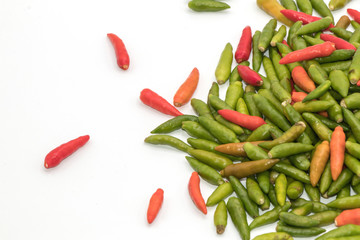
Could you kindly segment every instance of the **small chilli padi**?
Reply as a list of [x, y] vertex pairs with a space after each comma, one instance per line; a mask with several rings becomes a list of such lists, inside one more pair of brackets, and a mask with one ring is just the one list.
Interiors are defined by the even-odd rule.
[[163, 189], [159, 188], [158, 188], [156, 192], [154, 193], [150, 199], [147, 212], [147, 220], [150, 225], [153, 222], [157, 215], [162, 205], [164, 196], [164, 192]]
[[238, 72], [240, 76], [246, 83], [251, 85], [254, 86], [261, 86], [263, 83], [263, 81], [260, 75], [255, 71], [251, 69], [247, 66], [242, 65], [238, 65], [237, 68]]
[[205, 214], [207, 214], [207, 211], [206, 204], [202, 196], [200, 189], [200, 178], [197, 172], [193, 172], [191, 176], [188, 184], [188, 188], [189, 194], [192, 200], [198, 209]]
[[233, 110], [227, 109], [223, 109], [218, 111], [219, 114], [224, 118], [229, 121], [253, 131], [262, 125], [266, 124], [266, 123], [261, 117], [248, 115], [247, 114], [243, 114]]
[[129, 67], [130, 61], [128, 53], [124, 43], [123, 42], [118, 36], [112, 33], [107, 34], [107, 35], [111, 42], [114, 48], [117, 60], [117, 63], [120, 68], [124, 70], [127, 70]]
[[179, 88], [174, 96], [174, 105], [177, 107], [183, 106], [185, 104], [190, 101], [191, 98], [197, 87], [199, 80], [199, 72], [197, 68], [194, 68], [188, 77], [185, 81]]
[[243, 30], [242, 32], [242, 36], [241, 37], [235, 53], [235, 59], [237, 62], [238, 63], [248, 60], [249, 57], [251, 52], [252, 40], [252, 35], [250, 26], [246, 26]]

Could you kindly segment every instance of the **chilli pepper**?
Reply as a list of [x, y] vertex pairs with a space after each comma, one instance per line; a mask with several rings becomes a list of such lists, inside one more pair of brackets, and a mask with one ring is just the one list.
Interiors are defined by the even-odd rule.
[[336, 24], [335, 27], [339, 27], [345, 29], [349, 26], [351, 22], [349, 17], [347, 15], [343, 15], [343, 17], [342, 15]]
[[269, 158], [278, 158], [287, 157], [293, 155], [310, 151], [314, 148], [311, 144], [295, 143], [283, 143], [273, 147], [268, 153]]
[[271, 168], [274, 170], [278, 172], [283, 173], [287, 176], [291, 177], [296, 180], [300, 181], [304, 183], [310, 183], [309, 177], [307, 173], [287, 163], [283, 162], [279, 162]]
[[212, 120], [206, 117], [200, 116], [199, 119], [200, 124], [206, 129], [222, 143], [240, 142], [237, 138], [235, 133], [231, 130], [220, 123], [214, 120]]
[[271, 210], [256, 218], [251, 222], [249, 226], [251, 230], [255, 229], [255, 228], [269, 224], [276, 222], [279, 218], [279, 214], [282, 212], [287, 212], [291, 205], [290, 202], [285, 202], [285, 204], [281, 207], [282, 206], [277, 206], [275, 207]]
[[257, 116], [252, 116], [244, 114], [242, 114], [236, 111], [228, 109], [223, 109], [218, 111], [219, 114], [229, 121], [239, 125], [242, 127], [244, 127], [250, 130], [254, 130], [264, 124], [266, 124], [266, 122], [261, 118]]
[[359, 82], [360, 78], [360, 51], [358, 50], [356, 51], [351, 64], [349, 68], [349, 79], [352, 84], [355, 84]]
[[184, 115], [176, 109], [176, 108], [163, 98], [156, 93], [151, 90], [147, 88], [146, 88], [141, 91], [140, 96], [140, 100], [145, 104], [165, 114], [172, 115], [170, 116], [175, 116]]
[[269, 47], [270, 43], [275, 31], [275, 29], [277, 25], [277, 20], [275, 19], [271, 19], [264, 27], [260, 36], [258, 46], [257, 46], [261, 52], [265, 52], [265, 50]]
[[330, 0], [329, 5], [329, 9], [332, 11], [340, 9], [344, 7], [350, 0]]
[[221, 201], [226, 198], [233, 193], [233, 189], [230, 182], [226, 182], [218, 186], [208, 198], [206, 202], [206, 206], [213, 206], [217, 204]]
[[286, 201], [287, 183], [287, 179], [285, 175], [282, 173], [281, 172], [277, 178], [276, 177], [275, 184], [275, 189], [276, 197], [277, 201], [280, 206], [284, 206], [284, 205]]
[[313, 204], [312, 202], [308, 202], [301, 206], [295, 207], [294, 206], [291, 212], [292, 213], [296, 214], [297, 215], [305, 216], [311, 213], [313, 209]]
[[350, 110], [343, 107], [342, 108], [342, 109], [344, 117], [345, 122], [349, 125], [354, 136], [357, 142], [360, 142], [360, 120], [356, 118], [352, 112]]
[[227, 210], [226, 205], [224, 201], [220, 201], [222, 202], [219, 202], [214, 213], [214, 226], [215, 224], [217, 234], [223, 234], [227, 225]]
[[360, 208], [360, 195], [354, 195], [352, 196], [341, 198], [336, 199], [326, 204], [329, 207], [341, 209], [351, 209]]
[[199, 123], [194, 121], [183, 121], [182, 124], [182, 129], [186, 131], [189, 135], [196, 138], [205, 139], [207, 140], [216, 142], [217, 140], [214, 136]]
[[235, 52], [235, 60], [239, 63], [248, 60], [249, 57], [251, 52], [252, 36], [251, 27], [249, 26], [247, 26], [243, 29], [242, 34], [239, 43]]
[[335, 218], [339, 215], [339, 212], [337, 211], [332, 210], [328, 210], [326, 211], [321, 212], [308, 216], [312, 219], [315, 219], [319, 221], [319, 222], [318, 226], [323, 227], [321, 226], [326, 226], [334, 223]]
[[347, 11], [350, 16], [358, 23], [360, 24], [360, 12], [354, 9], [348, 8]]
[[312, 15], [313, 9], [310, 1], [308, 0], [296, 0], [297, 5], [300, 11], [310, 15]]
[[213, 168], [201, 162], [194, 158], [186, 156], [186, 160], [188, 161], [190, 165], [203, 179], [211, 184], [216, 185], [220, 185], [224, 183], [224, 181], [219, 173]]
[[150, 199], [147, 211], [147, 220], [150, 225], [155, 219], [162, 205], [164, 196], [163, 197], [164, 193], [163, 189], [159, 188], [158, 188], [156, 192], [154, 193]]
[[360, 208], [356, 208], [356, 209], [345, 210], [338, 215], [335, 219], [335, 225], [338, 227], [350, 224], [360, 225]]
[[271, 16], [289, 26], [293, 25], [293, 22], [284, 16], [280, 11], [286, 9], [276, 0], [257, 0], [256, 2], [260, 9], [261, 9]]
[[271, 40], [270, 45], [275, 48], [277, 43], [281, 43], [283, 40], [286, 34], [286, 27], [287, 26], [283, 25], [278, 29], [278, 31], [273, 37]]
[[333, 20], [329, 17], [324, 17], [326, 18], [323, 18], [305, 25], [300, 28], [296, 33], [296, 35], [303, 35], [315, 33], [325, 29], [329, 27], [332, 21]]
[[231, 7], [227, 4], [223, 2], [216, 1], [210, 0], [191, 0], [193, 1], [189, 1], [188, 6], [191, 9], [198, 12], [215, 12], [224, 10], [229, 8]]
[[331, 238], [342, 237], [351, 236], [360, 235], [360, 226], [353, 224], [349, 224], [342, 226], [329, 231], [326, 233], [315, 239], [318, 240], [323, 240]]
[[349, 80], [347, 76], [343, 71], [339, 70], [334, 70], [330, 72], [329, 77], [331, 84], [332, 89], [334, 90], [342, 96], [343, 98], [347, 96], [348, 95], [348, 91], [350, 84]]
[[124, 70], [126, 70], [129, 68], [129, 64], [130, 62], [128, 53], [124, 44], [122, 40], [116, 35], [112, 33], [108, 33], [107, 35], [111, 42], [114, 48], [117, 60], [117, 63], [120, 68]]
[[292, 99], [292, 104], [297, 102], [301, 102], [306, 98], [308, 94], [304, 92], [299, 92], [293, 91], [291, 95]]
[[332, 182], [331, 169], [330, 162], [328, 161], [322, 174], [320, 178], [319, 185], [319, 189], [321, 194], [325, 194], [325, 193], [328, 189], [330, 186]]
[[153, 130], [151, 132], [152, 134], [159, 133], [169, 133], [181, 128], [182, 124], [182, 122], [187, 121], [198, 121], [198, 119], [196, 116], [190, 115], [182, 115], [175, 117], [161, 124]]
[[331, 42], [335, 44], [336, 49], [351, 49], [356, 50], [356, 47], [352, 44], [343, 39], [340, 38], [333, 35], [327, 34], [321, 34], [320, 37], [322, 40]]
[[352, 173], [357, 174], [355, 175], [360, 176], [360, 161], [349, 154], [345, 154], [345, 158], [344, 162], [348, 169], [350, 169]]
[[229, 85], [226, 92], [225, 101], [232, 109], [235, 109], [239, 98], [242, 98], [244, 93], [243, 86], [241, 81], [236, 81], [236, 82], [229, 84]]
[[311, 127], [315, 132], [320, 139], [330, 141], [331, 139], [331, 137], [332, 131], [324, 124], [313, 114], [309, 112], [305, 112], [301, 115], [304, 119]]
[[265, 198], [264, 194], [259, 186], [259, 184], [252, 178], [248, 177], [246, 180], [246, 186], [248, 193], [249, 198], [253, 201], [258, 205], [260, 205], [264, 204], [265, 200]]
[[315, 227], [319, 225], [320, 221], [316, 219], [313, 219], [308, 216], [303, 216], [288, 212], [281, 212], [279, 215], [280, 220], [289, 225], [297, 227], [305, 227], [303, 228]]
[[280, 64], [285, 64], [306, 60], [310, 60], [317, 57], [324, 57], [328, 56], [332, 54], [332, 52], [336, 50], [335, 45], [334, 43], [330, 42], [326, 42], [321, 44], [320, 44], [304, 48], [304, 49], [297, 50], [292, 52], [288, 54], [279, 61]]
[[260, 39], [261, 32], [257, 30], [254, 34], [252, 38], [252, 67], [254, 71], [258, 72], [261, 66], [262, 61], [263, 57], [263, 53], [258, 49], [259, 37]]
[[324, 43], [324, 41], [320, 39], [308, 36], [309, 35], [304, 35], [302, 36], [304, 39], [308, 44], [313, 46], [314, 45], [320, 44]]
[[303, 188], [303, 183], [299, 181], [294, 181], [290, 183], [289, 183], [286, 190], [286, 195], [291, 199], [296, 199], [302, 195], [304, 187]]
[[294, 237], [309, 237], [318, 235], [326, 231], [325, 229], [317, 227], [312, 227], [306, 228], [289, 226], [280, 224], [278, 224], [276, 228], [276, 231], [281, 232], [286, 232], [289, 234]]
[[194, 68], [191, 72], [187, 79], [185, 81], [180, 87], [175, 94], [174, 99], [174, 105], [177, 107], [179, 107], [185, 104], [190, 101], [191, 98], [197, 87], [199, 79], [199, 72], [197, 68]]
[[[225, 83], [228, 79], [231, 73], [231, 66], [233, 58], [233, 52], [232, 54], [233, 49], [231, 44], [229, 43], [227, 43], [224, 48], [222, 52], [218, 63], [215, 72], [215, 76], [217, 81], [220, 85]], [[198, 1], [194, 1], [195, 3]]]
[[[281, 13], [289, 19], [295, 22], [300, 21], [305, 25], [307, 24], [321, 19], [320, 17], [314, 16], [313, 15], [302, 12], [300, 12], [288, 9], [283, 9], [285, 10], [281, 10]], [[331, 24], [330, 27], [330, 28], [335, 26]]]
[[344, 162], [345, 146], [346, 137], [342, 127], [338, 126], [339, 127], [336, 127], [331, 136], [330, 147], [330, 161], [332, 177], [334, 181], [337, 180], [337, 179], [342, 171], [343, 166]]
[[331, 86], [332, 82], [330, 80], [326, 80], [315, 89], [308, 94], [302, 101], [303, 102], [309, 101], [320, 97], [326, 93]]
[[355, 52], [353, 49], [342, 49], [338, 50], [335, 50], [332, 54], [327, 57], [313, 59], [320, 63], [327, 63], [332, 62], [343, 61], [348, 60], [352, 58]]
[[261, 77], [258, 73], [251, 69], [247, 66], [242, 65], [238, 65], [237, 68], [238, 72], [241, 77], [246, 83], [251, 85], [254, 86], [261, 86], [263, 83], [263, 81]]
[[197, 172], [193, 172], [191, 176], [188, 184], [188, 188], [189, 194], [192, 200], [198, 209], [205, 214], [207, 214], [207, 210], [206, 205], [201, 193], [200, 186], [200, 180], [199, 176]]
[[328, 7], [323, 0], [310, 0], [311, 4], [313, 8], [320, 16], [324, 17], [328, 16], [331, 17], [331, 18], [334, 23], [334, 18], [331, 11]]
[[45, 158], [44, 164], [45, 168], [51, 168], [57, 166], [63, 160], [69, 156], [85, 144], [86, 144], [89, 139], [89, 135], [84, 135], [72, 140], [57, 147], [48, 153]]
[[317, 101], [302, 102], [298, 102], [294, 103], [293, 108], [294, 106], [295, 110], [299, 112], [299, 113], [308, 112], [318, 112], [325, 111], [331, 107], [333, 105], [330, 102], [321, 100], [317, 100]]
[[253, 240], [293, 240], [293, 237], [289, 234], [285, 232], [270, 232], [272, 233], [267, 233], [256, 236]]
[[332, 183], [327, 191], [326, 195], [329, 197], [333, 196], [336, 194], [343, 188], [348, 184], [350, 183], [354, 174], [353, 173], [349, 168], [346, 168], [342, 170], [341, 173], [337, 179], [333, 182]]
[[297, 9], [297, 7], [294, 1], [295, 0], [280, 0], [281, 5], [285, 7], [287, 9], [291, 9], [296, 11]]
[[152, 135], [145, 138], [144, 142], [157, 145], [167, 145], [175, 148], [184, 152], [188, 152], [188, 151], [193, 148], [181, 140], [175, 137], [168, 135], [162, 135], [158, 134], [160, 135]]
[[233, 223], [238, 231], [240, 235], [242, 240], [250, 240], [250, 229], [247, 222], [245, 209], [244, 205], [240, 199], [236, 197], [232, 197], [228, 200], [227, 204], [227, 208]]
[[334, 33], [336, 36], [341, 38], [347, 41], [349, 41], [350, 37], [354, 34], [352, 32], [342, 28], [340, 28], [334, 27], [336, 28], [331, 28], [330, 31]]
[[[222, 144], [215, 147], [215, 150], [222, 153], [228, 154], [234, 156], [242, 157], [246, 157], [247, 156], [245, 151], [243, 147], [245, 143], [246, 142], [240, 142], [238, 143], [234, 143]], [[251, 144], [256, 145], [264, 141], [257, 141], [255, 142], [250, 142]]]
[[356, 143], [357, 142], [352, 142], [348, 140], [347, 140], [345, 144], [346, 149], [348, 153], [357, 158], [360, 159], [360, 144]]
[[220, 155], [216, 153], [203, 150], [199, 149], [190, 149], [189, 148], [188, 153], [200, 161], [206, 164], [215, 169], [220, 170], [226, 167], [227, 166], [232, 164], [232, 161], [228, 158], [224, 156]]
[[329, 142], [328, 141], [324, 141], [319, 145], [317, 146], [311, 160], [310, 171], [310, 181], [312, 186], [315, 187], [319, 181], [321, 176], [324, 171], [326, 164], [327, 163], [329, 158], [330, 150]]

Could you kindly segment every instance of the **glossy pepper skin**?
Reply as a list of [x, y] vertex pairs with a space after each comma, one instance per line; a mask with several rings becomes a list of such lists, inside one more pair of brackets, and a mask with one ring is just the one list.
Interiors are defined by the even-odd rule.
[[45, 158], [44, 164], [45, 168], [49, 168], [56, 167], [63, 160], [69, 156], [85, 144], [86, 144], [90, 137], [89, 135], [84, 135], [72, 140], [57, 147], [48, 153]]
[[150, 225], [155, 219], [162, 205], [164, 196], [164, 192], [163, 189], [159, 188], [158, 188], [156, 192], [154, 193], [150, 199], [148, 208], [147, 213], [147, 220]]
[[198, 209], [205, 214], [207, 214], [207, 210], [206, 205], [201, 193], [200, 186], [200, 180], [199, 176], [197, 172], [193, 172], [191, 176], [188, 184], [188, 188], [189, 194], [192, 200]]
[[111, 42], [114, 48], [117, 60], [117, 63], [120, 68], [124, 70], [127, 70], [129, 67], [130, 61], [128, 53], [124, 43], [123, 42], [118, 36], [112, 33], [107, 34], [107, 35]]
[[237, 63], [240, 63], [244, 61], [248, 60], [251, 52], [252, 36], [251, 27], [249, 26], [247, 26], [243, 29], [242, 34], [239, 43], [235, 52], [235, 59]]
[[280, 11], [286, 9], [276, 0], [256, 0], [257, 4], [260, 8], [261, 9], [271, 16], [288, 26], [292, 26], [293, 24], [293, 22], [284, 16]]

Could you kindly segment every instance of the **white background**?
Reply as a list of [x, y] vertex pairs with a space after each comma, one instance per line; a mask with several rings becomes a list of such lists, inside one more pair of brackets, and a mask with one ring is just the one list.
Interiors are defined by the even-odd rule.
[[[213, 208], [209, 207], [206, 216], [196, 209], [188, 194], [187, 184], [192, 171], [185, 159], [185, 154], [169, 147], [149, 145], [143, 142], [153, 128], [171, 118], [142, 104], [139, 99], [139, 93], [144, 88], [150, 88], [171, 102], [174, 94], [195, 66], [200, 70], [200, 81], [194, 97], [205, 100], [208, 90], [215, 79], [214, 72], [220, 55], [226, 43], [230, 42], [235, 50], [244, 27], [249, 24], [254, 32], [261, 29], [271, 18], [256, 7], [255, 1], [227, 0], [232, 9], [215, 13], [195, 13], [187, 7], [187, 1], [135, 1], [114, 0], [100, 1], [87, 1], [1, 0], [0, 5], [0, 107], [1, 113], [0, 136], [0, 239], [8, 240], [37, 239], [109, 239], [172, 239], [241, 239], [230, 219], [224, 236], [217, 236], [213, 224]], [[44, 169], [43, 164], [45, 154], [59, 145], [84, 134], [90, 134], [90, 140], [86, 145], [53, 169]], [[124, 40], [130, 56], [130, 67], [126, 72], [117, 67], [113, 48], [106, 34], [112, 32]], [[155, 221], [150, 225], [145, 221], [149, 197], [160, 187], [164, 189], [164, 203]], [[251, 237], [276, 230], [274, 224], [251, 231]], [[201, 187], [205, 201], [215, 188], [202, 180]], [[190, 105], [179, 108], [183, 113], [194, 114]], [[186, 141], [187, 135], [180, 130], [172, 134]], [[346, 9], [334, 13], [336, 21]], [[221, 89], [221, 97], [225, 97], [226, 83]], [[353, 1], [347, 6], [355, 8], [359, 2]]]

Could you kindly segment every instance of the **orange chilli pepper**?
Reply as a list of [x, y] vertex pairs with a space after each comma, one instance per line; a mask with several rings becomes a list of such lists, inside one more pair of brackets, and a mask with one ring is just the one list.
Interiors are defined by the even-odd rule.
[[84, 135], [70, 141], [59, 146], [48, 153], [45, 158], [44, 164], [45, 168], [51, 168], [56, 166], [63, 160], [67, 157], [69, 156], [81, 147], [90, 139], [89, 135]]
[[301, 66], [296, 66], [292, 71], [292, 78], [295, 84], [303, 90], [307, 92], [310, 92], [316, 89], [315, 83], [311, 79], [308, 75], [305, 69]]
[[345, 147], [346, 137], [342, 127], [338, 126], [337, 126], [334, 130], [331, 137], [330, 146], [330, 163], [332, 178], [335, 182], [339, 176], [343, 168], [345, 152]]
[[342, 211], [335, 219], [335, 225], [338, 227], [345, 225], [350, 224], [360, 225], [360, 208], [355, 208], [357, 209], [351, 209]]
[[293, 91], [291, 97], [292, 101], [295, 102], [302, 102], [302, 101], [307, 95], [307, 93], [303, 92], [299, 92]]
[[150, 199], [147, 212], [147, 220], [150, 225], [153, 222], [157, 215], [162, 205], [163, 201], [163, 197], [164, 193], [163, 189], [159, 188], [158, 188], [156, 192], [154, 193]]
[[174, 104], [176, 107], [180, 107], [189, 102], [191, 98], [197, 87], [199, 80], [199, 72], [197, 68], [195, 67], [190, 74], [186, 80], [179, 88], [174, 96], [174, 101], [173, 99]]
[[116, 35], [112, 33], [107, 34], [107, 35], [111, 42], [114, 48], [117, 60], [117, 63], [120, 68], [124, 70], [127, 70], [129, 67], [130, 61], [129, 56], [127, 52], [126, 48], [122, 40]]
[[207, 210], [206, 205], [201, 193], [200, 188], [200, 178], [197, 172], [193, 172], [191, 176], [188, 184], [188, 188], [189, 194], [196, 207], [205, 214], [207, 214]]
[[320, 111], [322, 112], [318, 112], [318, 114], [324, 117], [328, 117], [329, 116], [327, 112], [328, 111]]
[[315, 151], [311, 160], [310, 169], [310, 181], [312, 186], [315, 187], [317, 184], [325, 168], [327, 162], [329, 158], [330, 150], [329, 142], [324, 140], [321, 144], [316, 147]]

